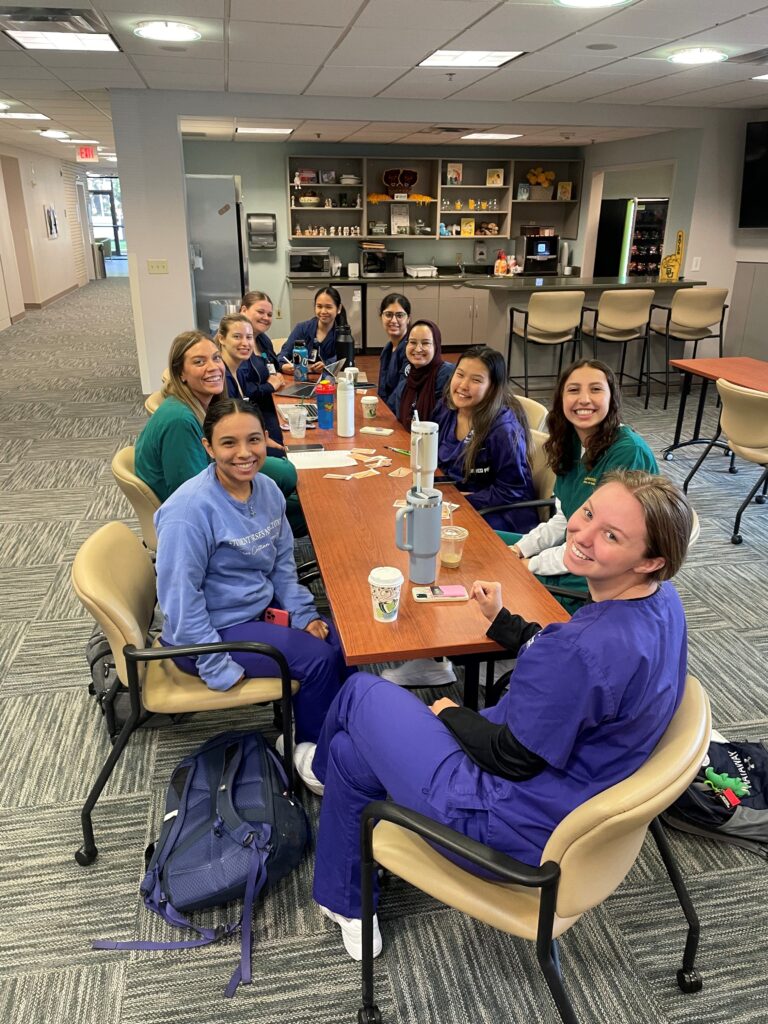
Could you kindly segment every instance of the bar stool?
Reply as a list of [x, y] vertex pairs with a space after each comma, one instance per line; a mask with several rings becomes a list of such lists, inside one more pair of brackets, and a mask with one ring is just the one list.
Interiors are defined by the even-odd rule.
[[664, 409], [668, 406], [670, 371], [670, 341], [694, 341], [692, 358], [696, 358], [698, 342], [708, 338], [718, 338], [718, 356], [723, 357], [723, 329], [724, 319], [728, 306], [725, 302], [728, 294], [728, 289], [699, 286], [677, 290], [670, 305], [653, 303], [651, 311], [658, 311], [658, 315], [651, 323], [651, 331], [665, 337], [665, 386]]
[[596, 309], [588, 306], [584, 312], [594, 314], [594, 319], [591, 327], [586, 327], [582, 319], [581, 332], [583, 337], [589, 335], [593, 342], [593, 355], [597, 355], [597, 341], [622, 344], [622, 354], [620, 366], [620, 387], [623, 382], [627, 343], [643, 340], [639, 377], [635, 378], [638, 384], [637, 395], [641, 393], [644, 373], [646, 384], [645, 408], [648, 408], [650, 396], [650, 361], [649, 328], [650, 308], [655, 294], [653, 289], [606, 290], [601, 295]]
[[[572, 360], [576, 358], [576, 353], [581, 351], [580, 327], [585, 293], [581, 291], [554, 291], [534, 293], [526, 307], [511, 307], [509, 312], [510, 324], [507, 357], [508, 372], [511, 366], [511, 354], [513, 337], [521, 338], [523, 342], [524, 374], [524, 395], [528, 395], [529, 370], [528, 344], [560, 346], [558, 377], [562, 369], [563, 353], [564, 346], [569, 343], [573, 344]], [[515, 329], [515, 313], [523, 317], [522, 330]], [[516, 378], [509, 376], [510, 381], [516, 382]]]

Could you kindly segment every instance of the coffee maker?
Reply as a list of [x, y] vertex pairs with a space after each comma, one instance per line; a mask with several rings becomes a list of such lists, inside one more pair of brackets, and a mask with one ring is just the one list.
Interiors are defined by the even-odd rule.
[[534, 276], [556, 275], [558, 270], [559, 248], [559, 236], [555, 234], [530, 234], [524, 233], [516, 239], [516, 257], [523, 274]]

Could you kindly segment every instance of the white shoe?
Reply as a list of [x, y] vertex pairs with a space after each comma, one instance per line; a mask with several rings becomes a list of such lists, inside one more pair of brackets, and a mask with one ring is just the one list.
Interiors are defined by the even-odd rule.
[[[338, 914], [323, 906], [318, 904], [321, 911], [326, 917], [338, 924], [341, 928], [343, 944], [351, 958], [358, 962], [362, 960], [362, 919], [350, 919]], [[378, 923], [377, 915], [373, 915], [373, 957], [379, 956], [382, 950], [382, 939]]]
[[[284, 756], [284, 734], [281, 732], [278, 736], [275, 741], [275, 747], [276, 751], [281, 758]], [[294, 730], [293, 735], [294, 745], [295, 743], [295, 732]]]
[[316, 749], [316, 744], [308, 742], [302, 742], [296, 746], [294, 753], [294, 765], [305, 786], [314, 794], [322, 796], [324, 792], [324, 786], [317, 778], [312, 769], [312, 765]]
[[447, 658], [436, 661], [432, 659], [415, 659], [393, 668], [386, 669], [381, 673], [383, 677], [401, 686], [408, 686], [412, 687], [425, 686], [448, 685], [456, 681], [456, 676], [451, 662]]

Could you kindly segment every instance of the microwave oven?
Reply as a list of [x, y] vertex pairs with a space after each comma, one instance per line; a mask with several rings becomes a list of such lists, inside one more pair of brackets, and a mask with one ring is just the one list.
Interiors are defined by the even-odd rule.
[[331, 256], [329, 248], [320, 248], [301, 247], [288, 249], [288, 275], [294, 277], [331, 277]]
[[389, 251], [360, 249], [360, 272], [362, 277], [371, 278], [405, 277], [404, 256], [403, 251]]

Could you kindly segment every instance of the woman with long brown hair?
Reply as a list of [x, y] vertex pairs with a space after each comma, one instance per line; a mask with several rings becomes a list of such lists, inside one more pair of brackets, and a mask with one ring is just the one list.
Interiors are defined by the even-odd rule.
[[[527, 420], [520, 404], [509, 389], [505, 362], [501, 354], [488, 346], [479, 345], [470, 348], [461, 356], [446, 391], [444, 403], [436, 409], [433, 417], [439, 426], [438, 465], [445, 475], [452, 479], [476, 509], [531, 500], [535, 497], [528, 453], [530, 442]], [[533, 527], [537, 519], [535, 509], [526, 508], [490, 514], [485, 519], [494, 529], [524, 532]]]
[[[621, 393], [612, 369], [599, 360], [582, 359], [567, 367], [559, 378], [551, 411], [547, 420], [549, 437], [544, 447], [555, 477], [556, 515], [524, 535], [502, 534], [518, 557], [528, 560], [528, 567], [546, 584], [564, 586], [586, 592], [584, 577], [569, 573], [564, 560], [567, 520], [590, 496], [606, 471], [621, 469], [637, 469], [655, 474], [659, 472], [655, 459], [644, 439], [621, 422]], [[562, 603], [569, 607], [567, 597]]]

